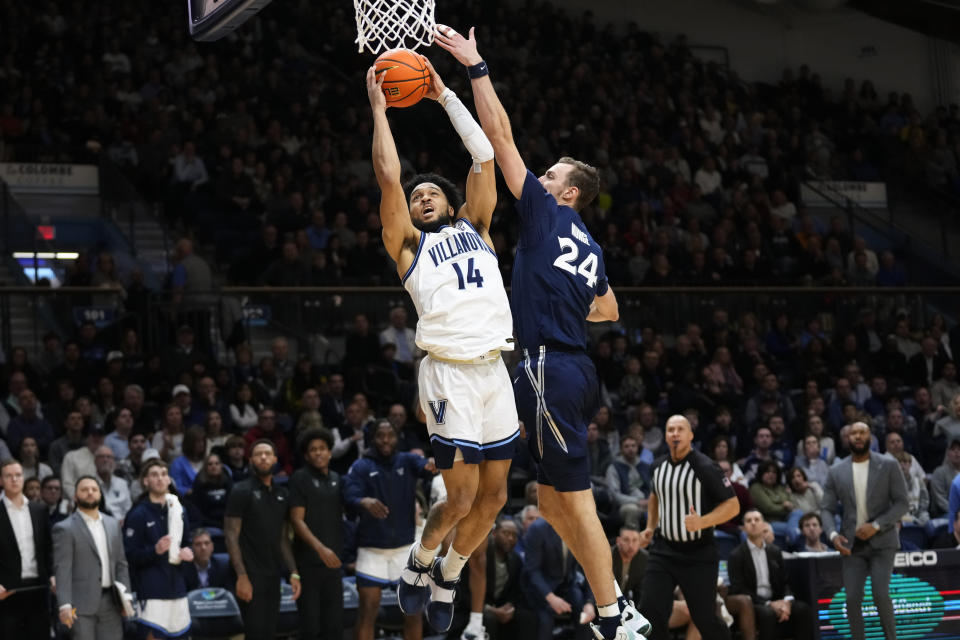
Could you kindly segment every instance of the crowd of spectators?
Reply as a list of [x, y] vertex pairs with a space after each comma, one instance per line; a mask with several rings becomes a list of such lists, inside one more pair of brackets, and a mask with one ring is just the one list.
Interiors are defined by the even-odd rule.
[[[730, 69], [696, 59], [682, 35], [668, 42], [634, 24], [599, 26], [589, 12], [574, 17], [544, 2], [516, 12], [505, 0], [444, 8], [448, 24], [475, 24], [496, 82], [504, 88], [521, 153], [535, 172], [565, 153], [598, 165], [602, 176], [602, 195], [585, 213], [586, 223], [604, 246], [611, 281], [632, 285], [802, 283], [896, 286], [907, 283], [904, 267], [892, 253], [877, 253], [834, 221], [827, 224], [806, 212], [799, 199], [798, 178], [809, 174], [846, 179], [957, 182], [958, 109], [951, 105], [924, 119], [907, 93], [880, 98], [868, 80], [831, 91], [810, 68], [786, 69], [780, 81], [745, 83]], [[0, 135], [6, 159], [89, 161], [92, 148], [125, 171], [147, 199], [164, 203], [169, 222], [185, 227], [227, 267], [233, 283], [283, 285], [393, 283], [393, 271], [382, 249], [376, 208], [378, 194], [368, 158], [371, 130], [361, 81], [371, 58], [353, 49], [350, 7], [331, 2], [294, 2], [275, 7], [217, 45], [190, 41], [181, 14], [151, 6], [140, 12], [121, 2], [100, 3], [90, 10], [50, 2], [23, 13], [13, 1], [0, 4], [0, 90], [3, 96]], [[464, 175], [468, 164], [438, 111], [424, 104], [391, 113], [406, 174], [432, 169], [453, 177]], [[491, 231], [507, 275], [516, 241], [508, 197], [501, 200]], [[468, 92], [463, 72], [448, 56], [429, 50], [436, 67], [454, 90]]]

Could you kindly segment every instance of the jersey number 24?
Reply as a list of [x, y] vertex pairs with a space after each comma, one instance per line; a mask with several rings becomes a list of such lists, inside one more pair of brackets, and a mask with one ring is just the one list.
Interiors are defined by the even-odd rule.
[[568, 237], [558, 236], [558, 240], [562, 253], [556, 259], [553, 264], [555, 266], [574, 275], [580, 274], [585, 277], [587, 286], [592, 287], [596, 286], [597, 278], [598, 258], [596, 254], [592, 252], [588, 253], [585, 259], [577, 265], [574, 264], [577, 260], [579, 256], [579, 250], [578, 246], [574, 240]]

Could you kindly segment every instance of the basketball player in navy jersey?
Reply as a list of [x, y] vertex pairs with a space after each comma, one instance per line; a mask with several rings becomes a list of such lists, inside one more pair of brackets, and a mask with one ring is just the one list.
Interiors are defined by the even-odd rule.
[[[457, 210], [455, 187], [439, 175], [416, 176], [405, 190], [400, 181], [401, 165], [388, 122], [382, 84], [372, 67], [365, 78], [374, 121], [372, 159], [382, 196], [380, 206], [384, 246], [397, 265], [397, 271], [418, 312], [416, 344], [427, 353], [419, 365], [418, 380], [421, 409], [425, 415], [436, 460], [448, 497], [432, 507], [420, 539], [410, 548], [390, 549], [382, 579], [398, 583], [398, 599], [403, 612], [409, 615], [425, 611], [429, 622], [437, 631], [446, 632], [452, 623], [454, 592], [460, 573], [472, 552], [485, 540], [506, 500], [506, 479], [520, 431], [509, 375], [499, 353], [514, 348], [509, 304], [488, 230], [497, 198], [492, 146], [470, 113], [430, 66], [433, 81], [427, 96], [442, 104], [474, 161], [466, 182], [466, 203]], [[442, 540], [456, 526], [453, 541], [444, 557], [437, 558]]]
[[[468, 40], [446, 25], [437, 25], [435, 41], [469, 69], [479, 121], [494, 147], [496, 161], [514, 198], [519, 216], [519, 240], [512, 278], [514, 331], [524, 356], [513, 379], [519, 417], [526, 426], [531, 453], [538, 466], [539, 511], [561, 536], [585, 571], [598, 606], [599, 624], [593, 628], [597, 638], [627, 640], [650, 633], [650, 624], [622, 595], [613, 575], [609, 547], [598, 516], [590, 485], [586, 427], [598, 407], [599, 387], [595, 369], [586, 352], [586, 321], [616, 321], [619, 317], [617, 300], [606, 279], [602, 250], [587, 231], [579, 213], [600, 191], [597, 169], [565, 156], [538, 178], [527, 169], [515, 145], [507, 115], [490, 81], [488, 69], [477, 51], [472, 28]], [[564, 606], [554, 594], [548, 594], [547, 602], [559, 613]]]

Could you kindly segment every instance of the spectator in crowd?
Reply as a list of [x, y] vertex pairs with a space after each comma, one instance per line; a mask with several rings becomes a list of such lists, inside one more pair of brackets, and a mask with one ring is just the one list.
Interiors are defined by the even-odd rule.
[[742, 523], [742, 515], [746, 510], [754, 508], [754, 504], [753, 499], [749, 490], [744, 484], [737, 482], [733, 479], [734, 475], [732, 464], [729, 460], [722, 459], [717, 462], [717, 464], [726, 479], [730, 482], [738, 501], [741, 510], [732, 518], [726, 522], [716, 526], [718, 529], [732, 535], [739, 536], [741, 531]]
[[214, 545], [210, 533], [202, 527], [193, 530], [190, 535], [192, 540], [191, 548], [193, 553], [193, 561], [183, 563], [184, 580], [188, 591], [204, 588], [221, 588], [229, 590], [233, 587], [229, 564], [214, 556]]
[[[176, 335], [176, 343], [173, 349], [165, 356], [164, 365], [164, 371], [168, 379], [172, 381], [177, 381], [183, 373], [193, 373], [195, 365], [200, 364], [207, 365], [206, 356], [199, 352], [195, 344], [195, 336], [194, 329], [188, 324], [183, 324], [178, 329]], [[179, 388], [175, 387], [172, 397], [175, 399]], [[185, 286], [182, 282], [179, 289], [184, 290]], [[180, 240], [181, 244], [190, 241]], [[193, 259], [187, 260], [193, 265]], [[189, 387], [185, 390], [189, 394]], [[199, 257], [193, 256], [199, 261]], [[187, 273], [183, 272], [185, 278]]]
[[74, 638], [91, 638], [106, 640], [123, 636], [123, 609], [118, 597], [126, 598], [132, 588], [125, 551], [120, 518], [100, 511], [103, 500], [98, 479], [85, 475], [77, 480], [75, 499], [77, 511], [53, 528], [53, 548], [60, 622], [70, 629]]
[[738, 463], [743, 472], [748, 483], [760, 478], [760, 468], [764, 463], [772, 461], [779, 466], [779, 462], [774, 458], [771, 449], [773, 442], [773, 437], [770, 426], [762, 425], [754, 431], [754, 448], [749, 455]]
[[[945, 361], [942, 365], [940, 378], [936, 379], [930, 389], [931, 401], [935, 406], [940, 405], [946, 406], [950, 404], [952, 400], [955, 396], [960, 395], [960, 384], [957, 380], [957, 367], [955, 363], [951, 361]], [[956, 346], [958, 355], [960, 355], [960, 342]]]
[[930, 478], [931, 514], [943, 514], [948, 512], [948, 500], [951, 484], [960, 472], [960, 436], [955, 436], [950, 441], [942, 464], [936, 468]]
[[642, 587], [643, 575], [646, 569], [647, 551], [640, 546], [640, 534], [639, 529], [624, 524], [620, 529], [619, 533], [611, 550], [613, 557], [613, 572], [621, 591], [627, 599], [639, 601]]
[[170, 466], [170, 476], [179, 494], [185, 496], [191, 493], [197, 474], [203, 467], [207, 446], [204, 427], [191, 426], [184, 433], [182, 444], [183, 454], [174, 459]]
[[184, 428], [196, 424], [200, 423], [204, 412], [200, 408], [194, 400], [192, 393], [188, 385], [184, 384], [178, 384], [173, 387], [172, 394], [172, 404], [176, 405], [180, 410]]
[[205, 453], [208, 454], [215, 449], [221, 450], [231, 434], [224, 432], [224, 426], [223, 417], [221, 413], [217, 411], [208, 411], [204, 419], [203, 427], [205, 439]]
[[799, 523], [802, 536], [798, 543], [798, 551], [805, 552], [816, 552], [820, 553], [833, 551], [822, 541], [823, 533], [821, 521], [819, 513], [815, 512], [808, 512], [802, 516]]
[[106, 425], [108, 432], [105, 438], [105, 444], [111, 448], [118, 460], [125, 458], [129, 455], [129, 440], [133, 430], [134, 424], [133, 414], [129, 408], [123, 407], [116, 410], [108, 417]]
[[492, 640], [504, 640], [508, 638], [529, 637], [535, 634], [536, 618], [527, 606], [520, 588], [520, 584], [523, 561], [514, 550], [519, 536], [519, 526], [510, 516], [500, 516], [490, 537], [490, 543], [486, 545], [486, 588], [483, 611], [483, 626]]
[[404, 306], [398, 306], [391, 309], [389, 316], [390, 323], [388, 327], [379, 333], [380, 345], [393, 344], [396, 349], [394, 359], [398, 362], [412, 366], [415, 358], [419, 353], [415, 340], [415, 331], [407, 325], [408, 314]]
[[54, 431], [52, 427], [38, 412], [38, 401], [36, 395], [30, 389], [25, 389], [18, 395], [19, 414], [11, 419], [6, 434], [7, 445], [13, 451], [19, 451], [21, 440], [28, 436], [34, 438], [42, 456], [46, 457], [47, 451], [54, 439]]
[[53, 584], [52, 574], [53, 568], [50, 522], [47, 516], [47, 508], [44, 504], [28, 502], [23, 494], [24, 475], [21, 464], [13, 459], [0, 462], [0, 478], [3, 490], [0, 507], [0, 631], [4, 638], [49, 638], [49, 593], [46, 587]]
[[230, 476], [223, 466], [220, 456], [215, 452], [207, 455], [194, 480], [189, 500], [199, 514], [199, 526], [208, 527], [223, 528], [226, 505], [228, 496], [233, 484]]
[[181, 564], [193, 561], [194, 557], [190, 544], [190, 532], [187, 514], [176, 494], [172, 493], [167, 463], [159, 459], [151, 459], [144, 464], [139, 478], [144, 492], [128, 513], [124, 525], [125, 531], [124, 546], [130, 566], [134, 589], [142, 603], [142, 611], [137, 621], [143, 634], [149, 639], [184, 637], [189, 631], [191, 623], [187, 599], [187, 589]]
[[340, 476], [329, 468], [334, 437], [327, 429], [315, 428], [301, 433], [299, 445], [301, 455], [306, 464], [295, 472], [290, 481], [290, 519], [294, 532], [293, 550], [297, 566], [301, 572], [302, 588], [298, 606], [301, 637], [341, 640], [343, 635], [343, 605], [340, 573], [343, 542], [343, 514]]
[[776, 530], [778, 525], [783, 525], [796, 507], [790, 498], [790, 493], [782, 481], [782, 470], [776, 461], [768, 460], [759, 465], [757, 473], [757, 479], [750, 487], [750, 492], [757, 509], [763, 517], [771, 522]]
[[278, 468], [275, 473], [279, 477], [289, 477], [292, 473], [292, 457], [286, 436], [278, 427], [276, 423], [277, 413], [271, 409], [265, 409], [260, 412], [258, 423], [243, 436], [249, 447], [248, 451], [252, 451], [252, 443], [262, 439], [268, 440], [273, 443], [277, 458]]
[[[351, 466], [344, 480], [343, 498], [345, 505], [359, 513], [356, 531], [357, 556], [356, 571], [360, 602], [355, 625], [355, 639], [372, 640], [382, 589], [385, 585], [396, 584], [405, 565], [414, 536], [414, 497], [416, 481], [420, 478], [431, 478], [436, 470], [433, 462], [415, 454], [396, 451], [397, 433], [389, 421], [383, 420], [376, 425], [373, 448]], [[409, 638], [421, 634], [422, 616], [404, 616], [404, 635]]]
[[40, 501], [41, 485], [41, 481], [35, 477], [25, 479], [24, 484], [23, 493], [27, 500], [34, 502]]
[[249, 382], [244, 381], [237, 384], [234, 400], [229, 407], [231, 422], [237, 430], [245, 431], [255, 426], [259, 419], [258, 412], [262, 409], [262, 405], [254, 400], [253, 390]]
[[276, 632], [279, 612], [281, 567], [288, 572], [294, 600], [300, 596], [301, 583], [290, 544], [288, 517], [289, 495], [287, 487], [275, 483], [273, 471], [278, 460], [273, 441], [261, 440], [252, 444], [250, 458], [253, 475], [235, 484], [229, 495], [225, 516], [224, 529], [227, 547], [237, 580], [235, 593], [241, 603], [246, 638], [272, 638]]
[[908, 359], [907, 382], [913, 386], [924, 386], [929, 388], [935, 381], [940, 378], [942, 369], [946, 359], [939, 351], [939, 344], [934, 338], [927, 336], [922, 340], [919, 352]]
[[618, 508], [621, 520], [627, 526], [639, 530], [641, 516], [645, 514], [647, 500], [650, 490], [650, 465], [641, 461], [638, 456], [639, 443], [636, 438], [626, 435], [620, 439], [620, 451], [606, 471], [606, 486], [609, 488], [615, 504]]
[[342, 375], [338, 373], [334, 373], [329, 376], [326, 393], [322, 396], [320, 411], [324, 421], [324, 425], [336, 435], [339, 429], [344, 423], [346, 414], [345, 409], [347, 405], [344, 393], [344, 379]]
[[132, 505], [128, 484], [121, 478], [115, 475], [116, 465], [116, 457], [111, 448], [105, 445], [98, 448], [94, 454], [97, 479], [100, 484], [100, 494], [105, 508], [118, 522], [122, 523]]
[[156, 426], [156, 420], [155, 413], [145, 403], [145, 395], [143, 387], [135, 384], [131, 384], [124, 387], [123, 401], [122, 406], [130, 410], [132, 414], [134, 422], [134, 429], [148, 433], [152, 433]]
[[344, 423], [341, 427], [333, 431], [335, 442], [332, 452], [333, 458], [333, 468], [340, 473], [345, 473], [352, 463], [364, 455], [367, 449], [367, 435], [364, 429], [366, 421], [361, 404], [355, 401], [347, 405]]
[[320, 396], [319, 391], [315, 388], [311, 387], [303, 391], [299, 400], [300, 410], [295, 422], [294, 432], [299, 435], [310, 429], [320, 428], [324, 426], [322, 417], [320, 413]]
[[909, 523], [924, 526], [930, 520], [929, 509], [929, 493], [926, 487], [926, 480], [925, 476], [919, 479], [912, 473], [911, 468], [914, 459], [909, 453], [901, 450], [893, 456], [902, 470], [907, 489], [908, 509], [901, 519], [902, 523]]
[[810, 640], [814, 638], [812, 613], [808, 604], [794, 598], [790, 592], [786, 567], [781, 550], [775, 545], [766, 543], [763, 538], [763, 516], [757, 509], [744, 513], [744, 529], [748, 538], [731, 552], [728, 564], [731, 594], [746, 594], [752, 598], [759, 637], [768, 638], [787, 636], [800, 640]]
[[550, 640], [553, 636], [556, 617], [569, 614], [584, 624], [591, 622], [596, 616], [595, 606], [588, 601], [584, 586], [585, 580], [573, 555], [547, 521], [541, 518], [533, 522], [525, 536], [525, 554], [521, 579], [522, 588], [527, 599], [537, 616], [538, 622], [537, 639]]
[[[158, 451], [162, 460], [169, 463], [182, 454], [182, 445], [184, 437], [184, 419], [181, 407], [171, 401], [164, 409], [162, 422], [153, 436], [151, 446]], [[187, 389], [185, 385], [178, 385], [184, 389]], [[179, 391], [175, 386], [174, 392]]]
[[935, 438], [941, 435], [948, 441], [960, 435], [960, 393], [952, 398], [950, 405], [948, 410], [942, 407], [938, 407], [937, 413], [943, 416], [936, 420], [932, 434]]
[[41, 481], [41, 486], [40, 499], [45, 506], [49, 517], [51, 526], [62, 520], [68, 516], [70, 512], [70, 501], [62, 497], [62, 493], [60, 479], [56, 476], [50, 476]]
[[64, 495], [71, 496], [75, 493], [77, 479], [82, 476], [87, 475], [96, 477], [97, 473], [95, 457], [95, 452], [104, 445], [105, 435], [101, 425], [93, 425], [87, 428], [85, 439], [85, 445], [66, 454], [61, 469], [60, 475], [62, 482]]
[[159, 458], [159, 452], [149, 447], [147, 434], [139, 431], [133, 431], [128, 442], [129, 448], [129, 455], [117, 462], [117, 469], [127, 482], [132, 501], [136, 501], [142, 493], [142, 485], [140, 481], [140, 475], [143, 464], [150, 459]]
[[36, 478], [41, 481], [47, 477], [53, 475], [52, 469], [46, 464], [40, 461], [39, 449], [36, 441], [32, 436], [28, 436], [21, 439], [19, 454], [17, 457], [23, 467], [24, 479]]
[[803, 469], [809, 481], [813, 482], [822, 487], [826, 480], [829, 468], [826, 462], [821, 456], [822, 451], [820, 439], [815, 435], [811, 433], [804, 437], [801, 441], [803, 448], [801, 455], [796, 459], [799, 468]]
[[819, 510], [823, 492], [822, 487], [817, 483], [809, 480], [804, 470], [799, 467], [793, 467], [787, 473], [790, 502], [794, 505], [794, 509], [789, 520], [792, 530], [799, 521], [800, 515]]
[[227, 440], [225, 445], [226, 457], [222, 461], [225, 469], [228, 473], [235, 484], [249, 477], [250, 471], [246, 454], [247, 444], [243, 437], [236, 435], [232, 435]]

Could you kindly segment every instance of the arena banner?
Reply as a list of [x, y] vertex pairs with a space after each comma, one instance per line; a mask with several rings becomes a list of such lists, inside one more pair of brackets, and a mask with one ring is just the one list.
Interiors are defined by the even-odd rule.
[[[898, 552], [890, 585], [890, 593], [894, 606], [898, 640], [918, 640], [923, 639], [960, 640], [960, 550], [941, 550]], [[803, 560], [795, 559], [787, 560], [792, 573], [803, 567], [800, 572], [809, 582], [811, 604], [815, 606], [816, 626], [820, 640], [838, 640], [851, 638], [846, 612], [846, 595], [842, 583], [842, 564], [838, 554], [818, 554]], [[880, 640], [884, 637], [868, 579], [863, 606], [866, 639]]]
[[93, 165], [46, 163], [0, 163], [0, 177], [9, 187], [12, 194], [90, 195], [99, 195], [99, 168]]
[[801, 199], [804, 205], [811, 208], [828, 208], [836, 206], [834, 202], [844, 204], [848, 200], [868, 209], [887, 209], [887, 195], [886, 184], [882, 182], [833, 181], [813, 181], [801, 184]]

